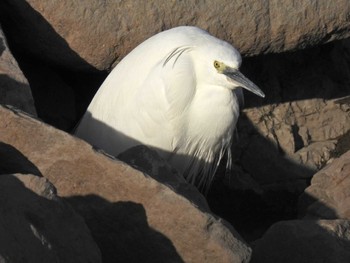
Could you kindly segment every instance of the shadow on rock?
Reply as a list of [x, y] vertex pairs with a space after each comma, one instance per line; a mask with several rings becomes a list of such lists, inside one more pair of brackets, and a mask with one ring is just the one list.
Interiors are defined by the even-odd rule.
[[[239, 144], [233, 146], [233, 155], [236, 159], [235, 165], [240, 169], [228, 174], [223, 167], [217, 171], [217, 178], [208, 194], [207, 199], [210, 208], [213, 212], [231, 223], [246, 240], [250, 241], [260, 237], [271, 224], [281, 220], [297, 218], [297, 201], [299, 196], [309, 184], [313, 171], [281, 155], [278, 149], [270, 141], [259, 134], [251, 123], [247, 122], [248, 128], [244, 128], [248, 134], [243, 134]], [[202, 195], [195, 189], [186, 183], [182, 177], [166, 162], [167, 158], [173, 154], [156, 148], [162, 159], [151, 150], [144, 151], [146, 147], [140, 146], [140, 142], [115, 130], [107, 125], [95, 119], [87, 113], [96, 133], [103, 137], [116, 138], [120, 142], [125, 143], [132, 148], [119, 155], [118, 158], [144, 172], [158, 181], [170, 187], [179, 194], [189, 199], [203, 211], [208, 211], [208, 205]], [[108, 145], [94, 145], [98, 148], [101, 148], [111, 155], [114, 142], [108, 140]], [[186, 159], [192, 160], [193, 156], [176, 156], [186, 162]], [[95, 138], [87, 136], [86, 140], [93, 144]], [[252, 178], [248, 183], [242, 182], [247, 178]], [[255, 222], [259, 217], [259, 225]], [[160, 137], [162, 132], [158, 131]]]
[[[25, 83], [22, 83], [13, 79], [6, 75], [0, 74], [0, 104], [7, 105], [11, 105], [20, 109], [26, 112], [31, 113], [35, 115], [35, 110], [33, 110], [33, 101], [32, 96], [29, 85]], [[0, 72], [1, 73], [1, 69]]]
[[16, 175], [6, 174], [0, 176], [0, 262], [36, 262], [40, 263], [49, 262], [78, 262], [82, 263], [89, 262], [101, 262], [100, 252], [82, 218], [68, 205], [63, 202], [56, 196], [54, 187], [44, 178], [31, 175]]
[[[1, 1], [0, 6], [0, 19], [5, 33], [11, 47], [11, 50], [18, 55], [23, 54], [33, 55], [48, 61], [60, 61], [63, 66], [71, 64], [73, 68], [79, 68], [86, 71], [97, 71], [94, 67], [89, 64], [70, 48], [66, 41], [54, 29], [39, 12], [32, 8], [30, 4], [25, 1], [15, 1], [15, 3], [11, 3], [11, 1]], [[46, 47], [44, 52], [34, 47], [38, 45]], [[32, 47], [25, 50], [18, 48], [23, 46]], [[41, 26], [40, 30], [37, 30], [33, 24]], [[45, 31], [45, 38], [40, 32]], [[21, 38], [16, 37], [21, 34]], [[24, 20], [23, 17], [29, 18]], [[45, 45], [41, 45], [44, 41]], [[24, 15], [19, 15], [17, 14], [26, 14]], [[12, 28], [15, 30], [8, 30]]]
[[250, 108], [277, 103], [288, 102], [318, 98], [327, 99], [341, 98], [349, 95], [349, 91], [350, 79], [349, 75], [350, 63], [350, 39], [336, 41], [320, 46], [305, 49], [292, 52], [286, 52], [278, 54], [271, 54], [245, 58], [243, 59], [242, 72], [262, 89], [267, 96], [263, 99], [258, 97], [248, 92], [244, 93], [246, 100], [246, 108]]
[[303, 220], [283, 221], [275, 224], [269, 229], [262, 239], [255, 242], [253, 249], [252, 263], [272, 263], [276, 262], [297, 263], [316, 263], [320, 262], [335, 263], [345, 263], [350, 262], [350, 221], [338, 219], [339, 220]]
[[207, 199], [210, 207], [213, 212], [229, 221], [238, 231], [246, 241], [250, 242], [261, 237], [266, 230], [273, 224], [281, 220], [290, 220], [298, 218], [298, 199], [310, 182], [311, 178], [315, 171], [308, 168], [290, 159], [279, 150], [271, 141], [260, 135], [252, 123], [243, 116], [238, 126], [239, 132], [239, 137], [232, 147], [233, 163], [233, 171], [226, 172], [223, 165], [221, 165], [211, 188], [208, 194]]
[[146, 212], [142, 205], [130, 201], [113, 203], [94, 195], [84, 196], [80, 196], [65, 198], [84, 218], [91, 231], [94, 238], [101, 250], [103, 262], [170, 262], [183, 262], [172, 243], [167, 237], [153, 229], [148, 225]]
[[[30, 84], [38, 115], [42, 119], [46, 122], [60, 129], [67, 131], [71, 130], [80, 117], [85, 111], [95, 93], [108, 73], [98, 70], [83, 59], [69, 46], [65, 39], [61, 37], [39, 12], [34, 9], [25, 1], [17, 1], [13, 4], [8, 1], [0, 1], [0, 19], [12, 53]], [[47, 44], [41, 45], [48, 48], [43, 51], [35, 48], [37, 42], [44, 42]], [[34, 21], [41, 27], [40, 31], [30, 24]], [[38, 33], [45, 30], [45, 39]], [[17, 15], [12, 15], [16, 13], [25, 13], [25, 16]], [[22, 17], [30, 18], [22, 21]], [[23, 46], [31, 47], [23, 50]], [[18, 39], [19, 34], [24, 38]], [[56, 64], [57, 61], [62, 63]]]
[[40, 171], [30, 160], [14, 147], [8, 144], [4, 143], [0, 141], [0, 174], [10, 174], [14, 173], [31, 174], [39, 176], [43, 176], [42, 175]]
[[0, 40], [0, 56], [1, 56], [3, 52], [4, 52], [6, 48], [4, 44], [4, 41], [1, 37]]

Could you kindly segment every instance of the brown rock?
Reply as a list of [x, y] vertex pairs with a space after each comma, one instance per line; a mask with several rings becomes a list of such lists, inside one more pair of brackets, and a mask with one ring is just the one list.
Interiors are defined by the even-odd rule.
[[[319, 169], [323, 164], [329, 160], [331, 151], [335, 148], [336, 139], [350, 130], [350, 114], [342, 109], [341, 105], [337, 103], [337, 99], [330, 100], [318, 99], [311, 99], [309, 100], [288, 102], [275, 105], [268, 105], [258, 108], [246, 110], [247, 117], [252, 121], [254, 125], [261, 133], [265, 137], [282, 149], [285, 154], [290, 156], [291, 159], [296, 160], [314, 170]], [[315, 157], [311, 160], [303, 156], [305, 151], [309, 152], [318, 150], [323, 153], [315, 153]], [[300, 150], [295, 146], [298, 140], [302, 150], [304, 147], [309, 149], [298, 152]], [[308, 146], [316, 142], [312, 147]]]
[[350, 150], [339, 158], [334, 160], [331, 164], [327, 166], [314, 175], [312, 179], [311, 184], [300, 198], [300, 213], [307, 217], [312, 217], [328, 219], [334, 219], [339, 218], [346, 219], [350, 219]]
[[345, 263], [350, 262], [350, 221], [346, 220], [321, 220], [317, 221], [309, 220], [297, 220], [293, 221], [282, 221], [273, 225], [261, 239], [255, 242], [251, 263], [283, 262], [288, 263], [317, 263], [321, 262], [334, 263]]
[[164, 258], [168, 262], [248, 262], [250, 255], [250, 249], [233, 229], [221, 220], [216, 218], [207, 211], [200, 211], [190, 201], [175, 193], [168, 187], [123, 163], [93, 150], [91, 146], [82, 141], [56, 129], [22, 114], [0, 107], [0, 141], [10, 145], [15, 148], [39, 169], [41, 173], [53, 183], [57, 189], [59, 196], [65, 197], [84, 218], [101, 250], [104, 262], [164, 262]]
[[76, 69], [88, 69], [92, 67], [102, 70], [111, 68], [115, 63], [132, 50], [135, 46], [154, 34], [166, 29], [181, 25], [194, 25], [207, 30], [212, 34], [233, 44], [245, 55], [253, 55], [270, 52], [280, 52], [327, 42], [337, 39], [345, 38], [350, 36], [350, 21], [349, 17], [350, 7], [347, 0], [325, 1], [314, 1], [310, 0], [301, 2], [296, 0], [282, 1], [263, 0], [206, 2], [190, 1], [147, 1], [141, 2], [88, 0], [81, 2], [69, 1], [7, 0], [1, 2], [2, 15], [11, 33], [11, 38], [25, 51], [45, 58], [57, 64]]
[[10, 50], [0, 24], [0, 104], [11, 105], [16, 107], [24, 111], [33, 115], [36, 115], [33, 98], [31, 92], [30, 87], [27, 80], [20, 69]]
[[[332, 160], [332, 153], [339, 144], [339, 140], [350, 131], [349, 99], [350, 75], [349, 56], [350, 44], [349, 40], [343, 40], [312, 49], [289, 53], [251, 58], [246, 59], [242, 66], [242, 72], [254, 72], [250, 77], [264, 90], [267, 95], [265, 99], [253, 97], [246, 93], [246, 104], [238, 122], [238, 140], [232, 152], [238, 160], [237, 164], [265, 189], [274, 186], [285, 189], [287, 183], [290, 190], [302, 193], [312, 175]], [[345, 144], [343, 148], [349, 150], [349, 144]]]
[[14, 175], [10, 174], [4, 175], [3, 173], [0, 177], [0, 262], [7, 262], [97, 262], [101, 262], [101, 257], [100, 252], [82, 218], [74, 212], [72, 208], [61, 200], [56, 195], [56, 189], [49, 183], [47, 179], [32, 175], [26, 175], [20, 174]]

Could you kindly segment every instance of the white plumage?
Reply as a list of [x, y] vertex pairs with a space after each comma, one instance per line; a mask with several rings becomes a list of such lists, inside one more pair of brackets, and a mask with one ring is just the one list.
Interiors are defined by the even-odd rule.
[[239, 114], [239, 108], [237, 94], [243, 95], [239, 87], [245, 88], [261, 96], [265, 96], [262, 91], [238, 71], [241, 61], [241, 55], [231, 45], [210, 35], [205, 31], [195, 27], [178, 27], [160, 33], [150, 38], [138, 46], [121, 61], [108, 76], [96, 94], [81, 121], [76, 131], [76, 135], [96, 146], [115, 156], [131, 147], [141, 144], [147, 145], [157, 150], [162, 157], [167, 160], [191, 183], [202, 189], [208, 189], [219, 163], [226, 151], [230, 156], [230, 147], [233, 133]]

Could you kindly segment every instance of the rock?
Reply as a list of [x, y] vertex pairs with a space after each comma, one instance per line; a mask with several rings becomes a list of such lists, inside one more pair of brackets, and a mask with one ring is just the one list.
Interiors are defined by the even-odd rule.
[[302, 193], [312, 175], [332, 160], [332, 153], [336, 148], [340, 139], [350, 131], [349, 99], [350, 75], [349, 56], [350, 52], [350, 41], [344, 40], [315, 48], [286, 54], [263, 56], [259, 58], [244, 60], [242, 72], [251, 72], [251, 78], [268, 96], [264, 99], [256, 98], [245, 92], [246, 105], [238, 122], [238, 140], [232, 151], [238, 165], [265, 189], [280, 188]]
[[137, 45], [149, 37], [163, 30], [180, 25], [194, 25], [207, 30], [212, 34], [233, 44], [245, 55], [254, 55], [271, 52], [279, 52], [306, 47], [348, 37], [350, 21], [349, 17], [350, 7], [347, 0], [325, 1], [316, 2], [311, 0], [300, 2], [296, 0], [282, 1], [261, 0], [237, 1], [223, 1], [218, 4], [213, 2], [179, 1], [149, 1], [143, 2], [105, 1], [89, 0], [81, 2], [68, 1], [12, 0], [1, 1], [0, 9], [3, 20], [14, 43], [26, 52], [46, 59], [57, 65], [77, 70], [95, 68], [100, 70], [109, 69]]
[[300, 198], [299, 206], [300, 214], [308, 218], [313, 217], [325, 219], [334, 219], [338, 218], [345, 219], [350, 219], [350, 151], [349, 151], [338, 158], [314, 175], [311, 181], [311, 185], [306, 189], [304, 193]]
[[77, 215], [72, 208], [56, 196], [56, 190], [47, 179], [32, 175], [16, 174], [1, 174], [0, 179], [0, 262], [7, 262], [98, 262], [102, 262], [100, 252], [96, 244], [92, 238], [90, 232], [81, 216]]
[[350, 262], [350, 220], [321, 220], [317, 221], [311, 220], [305, 220], [283, 221], [274, 224], [261, 239], [255, 242], [253, 252], [251, 263], [281, 262], [290, 263], [311, 263], [326, 262], [343, 263]]
[[312, 170], [318, 170], [322, 168], [327, 162], [331, 160], [331, 154], [335, 149], [336, 148], [337, 140], [331, 140], [327, 141], [323, 141], [312, 143], [298, 151], [295, 154], [291, 155], [291, 159], [292, 158], [298, 163], [300, 163], [304, 165]]
[[0, 141], [0, 174], [10, 174], [15, 173], [32, 174], [40, 176], [42, 176], [41, 173], [34, 164], [27, 159], [22, 153], [15, 148], [8, 144], [4, 143]]
[[11, 105], [23, 110], [24, 111], [33, 115], [36, 115], [35, 107], [29, 84], [22, 72], [8, 47], [7, 41], [0, 25], [0, 104]]
[[164, 262], [165, 257], [170, 262], [249, 262], [251, 250], [242, 240], [235, 230], [222, 220], [214, 216], [208, 211], [201, 211], [190, 201], [172, 191], [169, 187], [158, 182], [144, 173], [138, 171], [122, 162], [95, 151], [91, 146], [82, 141], [54, 128], [20, 113], [0, 107], [0, 140], [21, 152], [57, 189], [58, 195], [65, 198], [84, 218], [101, 250], [103, 262]]
[[151, 149], [146, 146], [142, 145], [138, 145], [127, 150], [119, 154], [117, 158], [122, 161], [149, 175], [153, 178], [160, 182], [169, 186], [172, 190], [181, 195], [192, 201], [196, 206], [203, 211], [209, 211], [208, 205], [203, 195], [199, 194], [198, 190], [192, 185], [187, 182], [182, 175], [167, 162], [162, 158], [159, 155], [156, 151]]
[[[322, 99], [310, 99], [310, 100], [287, 102], [276, 105], [269, 105], [254, 109], [249, 109], [245, 111], [249, 119], [259, 131], [261, 135], [269, 140], [287, 156], [292, 159], [295, 160], [309, 168], [315, 170], [319, 169], [323, 164], [329, 160], [331, 151], [335, 149], [336, 139], [350, 130], [350, 116], [347, 111], [342, 110], [341, 105], [337, 104], [335, 99], [326, 101]], [[312, 152], [320, 151], [313, 157], [303, 157], [303, 152]], [[319, 159], [316, 155], [320, 155]]]
[[33, 95], [35, 99], [38, 117], [47, 123], [65, 131], [71, 131], [74, 127], [77, 121], [75, 101], [75, 95], [72, 87], [65, 82], [57, 72], [57, 71], [35, 60], [31, 59], [28, 60], [21, 58], [19, 62], [29, 81], [31, 86]]

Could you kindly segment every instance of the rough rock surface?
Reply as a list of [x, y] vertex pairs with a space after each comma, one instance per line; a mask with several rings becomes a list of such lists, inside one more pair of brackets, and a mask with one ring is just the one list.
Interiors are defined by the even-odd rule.
[[300, 213], [307, 217], [313, 217], [325, 219], [332, 219], [341, 218], [350, 220], [350, 150], [339, 158], [335, 159], [332, 163], [315, 174], [312, 179], [311, 184], [300, 198]]
[[75, 262], [102, 262], [99, 249], [91, 236], [91, 234], [84, 221], [72, 208], [56, 196], [56, 190], [53, 186], [47, 179], [32, 175], [16, 174], [1, 174], [0, 180], [0, 262], [8, 263], [17, 262]]
[[238, 234], [220, 219], [216, 218], [207, 211], [200, 211], [190, 201], [175, 193], [168, 187], [123, 163], [93, 150], [91, 146], [86, 143], [63, 132], [20, 113], [0, 107], [0, 140], [16, 149], [32, 163], [57, 189], [59, 196], [65, 197], [84, 218], [101, 250], [103, 262], [164, 262], [165, 257], [170, 262], [248, 262], [250, 257], [250, 249], [240, 238]]
[[246, 93], [246, 106], [238, 123], [238, 141], [232, 151], [240, 167], [261, 185], [267, 188], [280, 187], [283, 183], [287, 189], [297, 189], [302, 192], [312, 175], [330, 161], [332, 153], [339, 144], [339, 139], [350, 131], [349, 99], [350, 75], [350, 40], [345, 40], [315, 48], [282, 55], [274, 54], [254, 59], [247, 59], [243, 64], [243, 72], [249, 72], [248, 76], [264, 90], [267, 95], [265, 99], [254, 97]]
[[272, 226], [267, 232], [262, 239], [255, 242], [251, 263], [283, 262], [288, 263], [316, 263], [320, 262], [335, 263], [345, 263], [350, 262], [350, 220], [320, 220], [319, 221], [309, 220], [282, 221]]
[[35, 116], [36, 112], [30, 87], [27, 80], [23, 74], [12, 54], [8, 46], [8, 45], [0, 24], [0, 104], [11, 105], [31, 114]]
[[180, 25], [195, 25], [207, 30], [213, 34], [232, 43], [245, 55], [253, 55], [271, 52], [278, 52], [315, 45], [350, 36], [349, 26], [350, 22], [348, 0], [322, 1], [307, 0], [301, 2], [297, 0], [281, 1], [272, 0], [226, 1], [215, 2], [205, 1], [134, 1], [115, 1], [111, 0], [103, 1], [93, 0], [79, 1], [3, 0], [0, 4], [1, 15], [9, 26], [8, 32], [14, 42], [27, 52], [73, 69], [83, 69], [96, 68], [100, 70], [111, 68], [114, 63], [125, 55], [139, 43], [158, 32]]
[[[350, 129], [350, 116], [347, 110], [343, 109], [341, 104], [337, 103], [337, 99], [326, 100], [322, 99], [308, 99], [310, 100], [295, 101], [283, 103], [276, 105], [271, 104], [257, 108], [246, 110], [246, 116], [252, 123], [252, 127], [258, 130], [262, 137], [271, 143], [271, 147], [276, 149], [276, 153], [287, 158], [290, 162], [300, 164], [310, 170], [310, 173], [300, 174], [300, 177], [307, 177], [312, 175], [312, 171], [316, 171], [323, 167], [331, 157], [331, 153], [335, 148], [338, 138], [347, 133]], [[269, 176], [260, 175], [268, 180]], [[251, 169], [260, 169], [260, 167], [251, 167]], [[285, 171], [287, 175], [292, 172]], [[250, 151], [248, 146], [247, 151]], [[242, 158], [249, 158], [244, 156]]]

